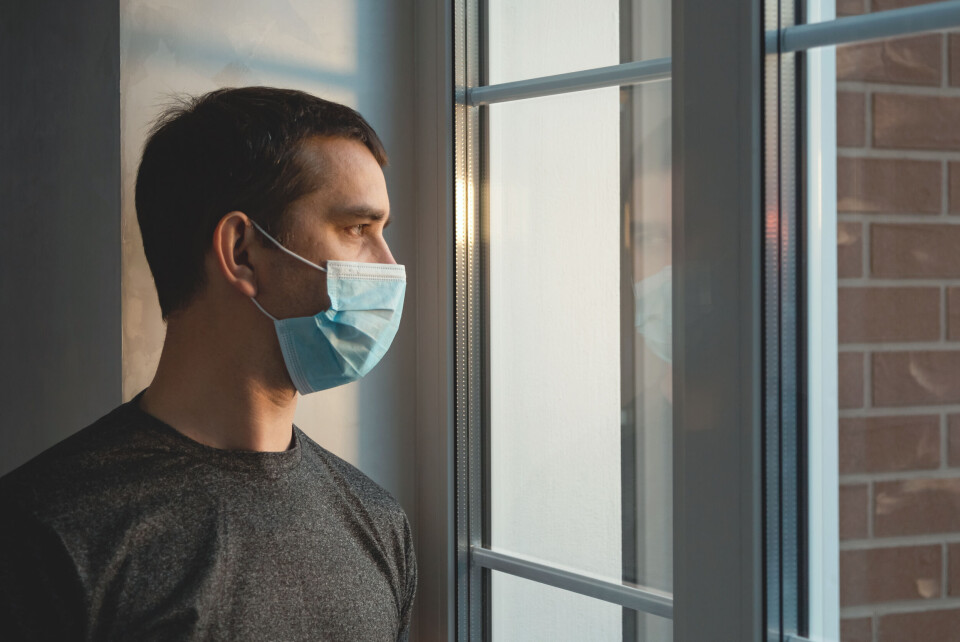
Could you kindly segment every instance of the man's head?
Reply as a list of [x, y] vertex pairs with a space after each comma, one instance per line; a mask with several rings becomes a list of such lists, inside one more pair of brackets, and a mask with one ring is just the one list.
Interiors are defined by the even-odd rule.
[[[390, 210], [381, 168], [388, 161], [382, 144], [371, 126], [354, 110], [298, 91], [263, 87], [218, 90], [184, 102], [166, 111], [157, 121], [145, 145], [136, 183], [136, 207], [145, 253], [155, 281], [163, 318], [185, 308], [207, 284], [211, 250], [230, 253], [231, 248], [223, 243], [240, 244], [244, 214], [285, 245], [314, 261], [333, 259], [378, 262], [393, 262], [381, 234]], [[370, 221], [378, 238], [358, 232], [355, 239], [349, 235], [350, 226], [359, 227]], [[310, 278], [285, 263], [277, 270], [305, 283]], [[228, 214], [237, 213], [226, 223], [234, 225], [234, 236], [224, 237], [221, 222]], [[300, 302], [310, 308], [316, 303]]]

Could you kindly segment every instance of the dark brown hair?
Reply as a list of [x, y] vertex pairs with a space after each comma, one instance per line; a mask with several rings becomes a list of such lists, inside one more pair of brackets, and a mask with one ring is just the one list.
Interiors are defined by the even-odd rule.
[[213, 231], [222, 217], [233, 210], [243, 211], [273, 236], [281, 240], [285, 231], [284, 214], [291, 203], [315, 188], [297, 158], [305, 139], [315, 136], [343, 137], [363, 142], [382, 167], [388, 162], [384, 147], [372, 127], [353, 109], [299, 91], [266, 87], [223, 88], [200, 96], [182, 99], [159, 116], [146, 142], [136, 181], [135, 204], [146, 257], [155, 282], [163, 318], [186, 306], [204, 284], [204, 256], [211, 246]]

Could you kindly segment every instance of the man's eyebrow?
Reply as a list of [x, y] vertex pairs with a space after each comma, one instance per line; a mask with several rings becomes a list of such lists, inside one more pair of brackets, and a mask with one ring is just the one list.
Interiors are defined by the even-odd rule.
[[376, 222], [387, 218], [385, 226], [389, 225], [392, 221], [392, 216], [388, 217], [388, 214], [382, 210], [365, 206], [358, 206], [350, 207], [335, 208], [333, 212], [334, 215], [341, 218], [362, 218]]

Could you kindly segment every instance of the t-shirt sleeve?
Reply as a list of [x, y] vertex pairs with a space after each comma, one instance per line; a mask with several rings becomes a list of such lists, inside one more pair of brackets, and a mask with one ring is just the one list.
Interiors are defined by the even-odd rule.
[[405, 558], [404, 599], [400, 619], [399, 633], [397, 638], [397, 642], [408, 642], [412, 611], [417, 585], [418, 569], [412, 534], [408, 520], [404, 514], [403, 525]]
[[58, 535], [50, 528], [32, 516], [0, 503], [0, 600], [0, 638], [12, 640], [80, 640], [83, 636], [83, 591], [74, 564]]

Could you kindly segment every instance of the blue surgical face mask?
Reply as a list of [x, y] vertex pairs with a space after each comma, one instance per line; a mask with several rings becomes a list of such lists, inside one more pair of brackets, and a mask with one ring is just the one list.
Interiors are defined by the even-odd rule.
[[668, 363], [672, 362], [672, 267], [668, 265], [656, 273], [634, 284], [635, 304], [635, 325], [637, 330], [644, 338], [646, 343], [659, 358]]
[[310, 266], [326, 273], [330, 308], [313, 316], [277, 319], [268, 313], [255, 299], [251, 298], [260, 310], [273, 320], [287, 370], [297, 390], [303, 395], [348, 383], [365, 376], [381, 359], [389, 347], [398, 329], [406, 284], [405, 269], [402, 265], [338, 261], [328, 260], [326, 269], [288, 250], [253, 221], [254, 226], [284, 252]]

